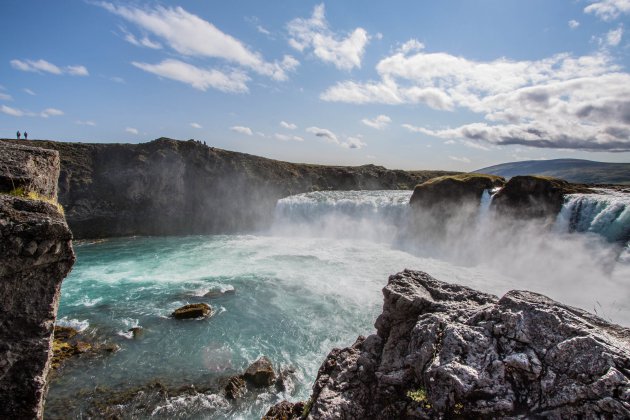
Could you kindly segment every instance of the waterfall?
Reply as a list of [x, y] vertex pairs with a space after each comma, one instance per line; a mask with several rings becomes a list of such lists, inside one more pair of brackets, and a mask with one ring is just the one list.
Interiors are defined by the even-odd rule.
[[560, 232], [578, 232], [583, 233], [587, 232], [600, 235], [610, 242], [626, 243], [630, 241], [630, 194], [608, 189], [597, 189], [598, 193], [588, 194], [573, 194], [566, 196], [564, 204], [556, 220], [555, 229]]
[[482, 222], [486, 221], [488, 216], [491, 203], [494, 196], [501, 188], [497, 187], [491, 190], [485, 189], [482, 194], [480, 201], [479, 214], [479, 220]]
[[413, 191], [404, 191], [319, 191], [290, 196], [279, 200], [276, 206], [272, 229], [273, 233], [309, 236], [330, 236], [338, 238], [357, 238], [391, 242], [399, 231], [407, 226], [407, 219], [409, 212], [409, 200]]

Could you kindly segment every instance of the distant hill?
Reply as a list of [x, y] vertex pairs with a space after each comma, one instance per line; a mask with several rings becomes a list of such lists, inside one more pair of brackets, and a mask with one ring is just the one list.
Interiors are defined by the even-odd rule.
[[615, 184], [630, 185], [630, 163], [610, 163], [576, 159], [554, 159], [552, 160], [538, 160], [514, 162], [501, 164], [479, 169], [473, 172], [502, 176], [508, 178], [519, 175], [540, 175], [553, 177], [563, 179], [570, 182], [593, 184]]

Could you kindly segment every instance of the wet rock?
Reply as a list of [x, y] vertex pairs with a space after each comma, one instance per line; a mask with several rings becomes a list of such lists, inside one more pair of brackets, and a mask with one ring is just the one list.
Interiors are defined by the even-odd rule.
[[54, 338], [59, 340], [63, 340], [66, 341], [76, 336], [79, 332], [77, 329], [71, 327], [61, 326], [57, 326], [57, 324], [54, 328]]
[[271, 361], [266, 356], [265, 355], [251, 364], [247, 369], [243, 375], [243, 378], [256, 387], [266, 387], [272, 385], [276, 377]]
[[572, 184], [563, 180], [539, 176], [514, 176], [505, 185], [493, 198], [491, 207], [499, 213], [517, 219], [554, 219], [562, 207], [565, 195], [573, 193], [586, 193], [593, 192], [588, 188], [578, 184]]
[[351, 347], [332, 350], [320, 368], [313, 388], [312, 407], [308, 419], [362, 418], [544, 418], [553, 419], [576, 418], [630, 418], [630, 330], [610, 323], [579, 309], [563, 305], [539, 294], [523, 291], [510, 291], [501, 298], [458, 285], [441, 282], [424, 273], [407, 270], [390, 277], [384, 291], [383, 311], [376, 321], [377, 334], [359, 338]]
[[128, 332], [131, 332], [134, 339], [142, 337], [144, 333], [144, 329], [141, 327], [133, 327], [129, 329]]
[[206, 317], [210, 316], [212, 312], [212, 308], [208, 304], [202, 303], [191, 304], [185, 305], [175, 310], [171, 315], [174, 319], [189, 319]]
[[233, 376], [228, 379], [228, 382], [224, 389], [225, 390], [226, 398], [234, 400], [242, 397], [247, 391], [247, 387], [245, 382], [242, 377], [238, 376]]
[[219, 290], [221, 289], [214, 289], [210, 290], [206, 293], [203, 296], [207, 298], [214, 298], [221, 297], [225, 295], [230, 295], [235, 294], [235, 290], [233, 289]]
[[114, 343], [105, 343], [98, 346], [98, 350], [108, 353], [115, 353], [119, 351], [121, 347], [118, 344]]
[[306, 405], [304, 402], [300, 402], [292, 403], [285, 400], [271, 407], [263, 418], [263, 420], [288, 420], [297, 419], [301, 418], [305, 410]]

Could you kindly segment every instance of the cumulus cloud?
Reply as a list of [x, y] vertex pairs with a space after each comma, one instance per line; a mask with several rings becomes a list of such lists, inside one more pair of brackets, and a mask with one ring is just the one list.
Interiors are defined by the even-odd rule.
[[447, 139], [464, 139], [495, 144], [521, 144], [540, 147], [611, 151], [630, 151], [630, 137], [622, 135], [630, 130], [630, 74], [623, 72], [606, 51], [578, 57], [565, 53], [534, 61], [512, 61], [504, 58], [485, 62], [475, 61], [445, 53], [428, 53], [423, 51], [406, 54], [399, 51], [381, 60], [376, 68], [381, 80], [361, 82], [342, 81], [324, 91], [321, 96], [323, 100], [354, 103], [423, 104], [437, 110], [451, 111], [464, 108], [482, 116], [484, 121], [477, 121], [454, 128], [436, 130], [425, 127], [415, 127], [416, 132]]
[[362, 28], [357, 28], [345, 37], [332, 31], [325, 17], [325, 9], [324, 4], [316, 5], [310, 18], [297, 18], [291, 21], [287, 25], [290, 38], [289, 45], [300, 52], [311, 51], [315, 57], [325, 62], [335, 65], [338, 69], [349, 70], [355, 67], [360, 68], [363, 55], [369, 39], [368, 33]]
[[230, 130], [238, 133], [243, 134], [250, 136], [254, 135], [253, 134], [251, 128], [243, 126], [232, 126], [230, 129]]
[[286, 141], [296, 141], [301, 142], [305, 140], [302, 137], [293, 135], [288, 135], [277, 133], [275, 133], [274, 137], [279, 140]]
[[570, 20], [568, 21], [568, 25], [571, 29], [575, 29], [578, 28], [580, 26], [580, 22], [579, 22], [575, 20]]
[[372, 120], [365, 118], [360, 121], [365, 125], [375, 129], [380, 130], [384, 129], [391, 121], [390, 117], [386, 115], [379, 115]]
[[88, 76], [89, 73], [86, 67], [81, 65], [73, 66], [67, 66], [62, 68], [54, 64], [42, 59], [36, 60], [24, 60], [14, 59], [9, 62], [13, 68], [22, 71], [42, 73], [48, 73], [58, 75], [67, 74], [77, 76]]
[[139, 133], [139, 132], [136, 128], [128, 127], [126, 129], [125, 127], [125, 132], [135, 135], [138, 135]]
[[225, 92], [240, 93], [249, 91], [246, 83], [250, 78], [245, 74], [238, 71], [234, 71], [227, 73], [214, 69], [205, 69], [174, 59], [167, 59], [158, 64], [152, 64], [137, 62], [131, 62], [134, 66], [148, 72], [156, 75], [188, 84], [198, 90], [205, 91], [209, 88], [213, 88]]
[[195, 122], [191, 122], [193, 123], [190, 123], [190, 126], [197, 129], [201, 129], [202, 127], [201, 125]]
[[616, 19], [622, 14], [626, 14], [630, 13], [630, 0], [599, 0], [601, 1], [596, 1], [584, 8], [584, 12], [594, 14], [601, 19], [605, 21], [610, 21]]
[[132, 6], [116, 5], [106, 2], [100, 2], [101, 7], [136, 25], [142, 30], [159, 39], [176, 52], [184, 56], [221, 59], [276, 80], [287, 80], [287, 73], [295, 69], [299, 63], [295, 58], [287, 55], [280, 61], [268, 62], [257, 52], [253, 51], [239, 40], [223, 32], [214, 25], [194, 14], [190, 13], [181, 7], [165, 7], [161, 6], [141, 8]]
[[293, 130], [297, 129], [297, 125], [292, 123], [284, 122], [286, 121], [281, 121], [280, 124], [281, 127], [291, 130]]
[[367, 144], [362, 141], [362, 137], [360, 135], [354, 136], [347, 136], [345, 141], [341, 141], [337, 135], [330, 130], [313, 126], [306, 129], [306, 132], [311, 133], [318, 137], [323, 139], [327, 142], [333, 144], [346, 148], [353, 149], [360, 149]]
[[617, 29], [611, 30], [607, 33], [606, 38], [606, 43], [610, 46], [618, 46], [621, 41], [623, 34], [623, 27], [619, 26]]

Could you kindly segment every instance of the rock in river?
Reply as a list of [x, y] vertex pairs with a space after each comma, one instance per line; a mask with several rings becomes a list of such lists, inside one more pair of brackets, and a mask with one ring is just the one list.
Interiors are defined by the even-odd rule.
[[212, 309], [210, 305], [203, 303], [197, 303], [185, 305], [175, 310], [171, 315], [173, 318], [180, 319], [189, 319], [207, 317], [212, 314]]

